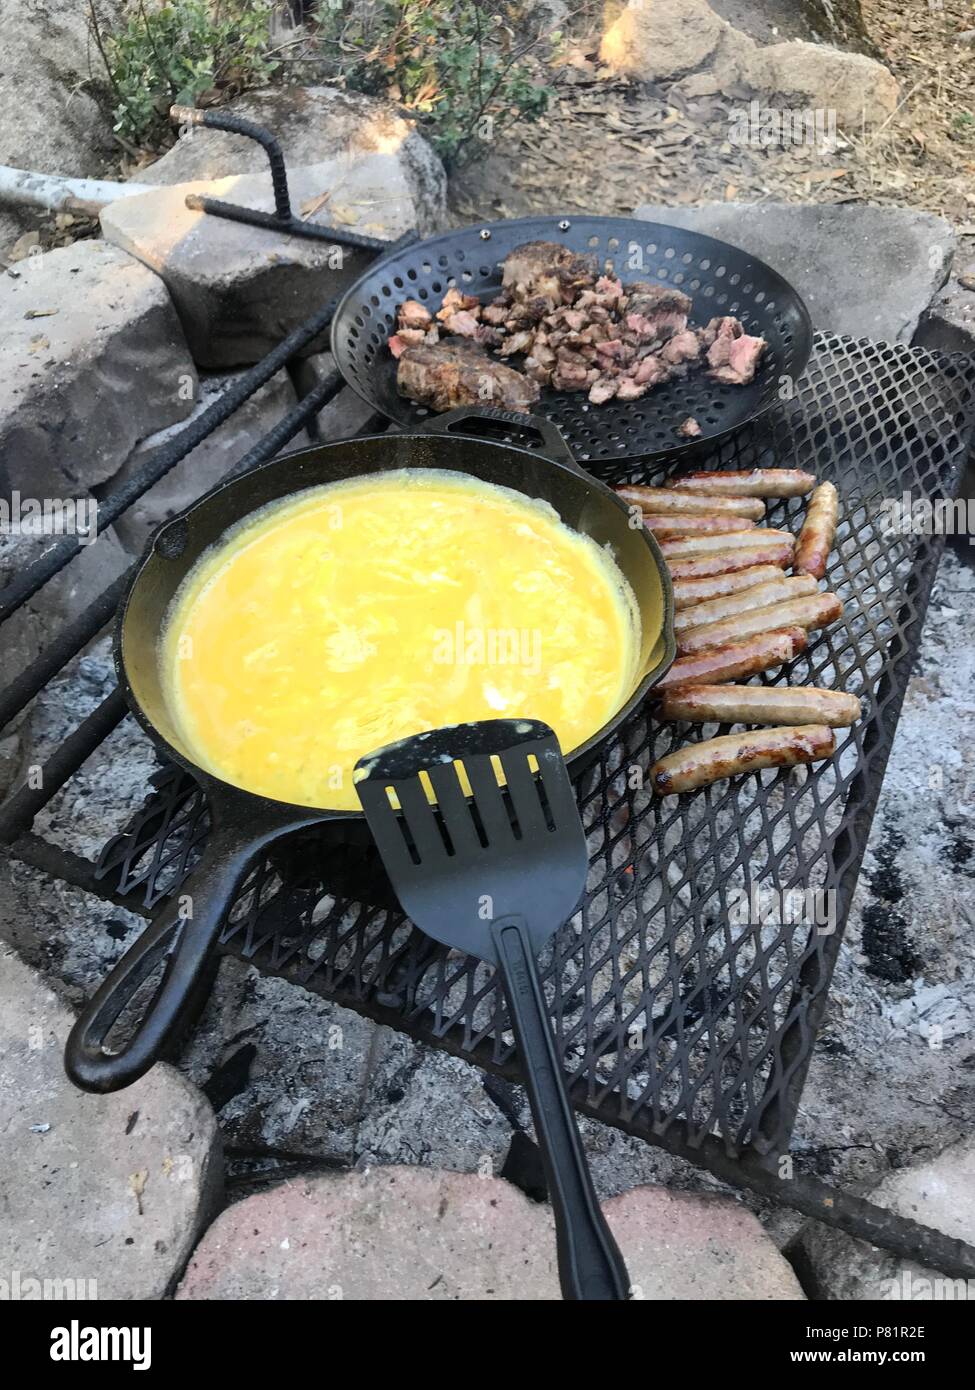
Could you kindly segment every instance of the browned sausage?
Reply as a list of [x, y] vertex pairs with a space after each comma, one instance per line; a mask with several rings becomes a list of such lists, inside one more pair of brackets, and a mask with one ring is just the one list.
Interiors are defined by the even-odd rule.
[[833, 593], [816, 593], [751, 610], [726, 619], [690, 628], [678, 635], [677, 648], [679, 655], [689, 655], [758, 633], [795, 625], [807, 629], [821, 628], [840, 618], [843, 608], [840, 599]]
[[861, 703], [858, 697], [840, 692], [814, 687], [767, 687], [759, 685], [702, 685], [684, 685], [665, 694], [658, 711], [660, 719], [696, 722], [741, 723], [767, 725], [810, 723], [839, 727], [849, 726], [861, 716]]
[[814, 593], [817, 587], [815, 579], [808, 575], [787, 577], [778, 570], [774, 570], [772, 580], [734, 594], [720, 596], [676, 613], [674, 624], [677, 633], [732, 618], [736, 615]]
[[734, 572], [682, 580], [674, 580], [673, 585], [675, 608], [680, 612], [697, 606], [706, 601], [740, 592], [781, 576], [781, 569], [771, 564], [759, 564]]
[[670, 489], [632, 485], [617, 488], [616, 492], [624, 500], [639, 507], [645, 514], [666, 514], [675, 512], [712, 515], [717, 514], [735, 515], [759, 521], [765, 514], [765, 504], [761, 499], [744, 497], [718, 497], [710, 498], [691, 492], [685, 493]]
[[804, 629], [794, 626], [779, 631], [763, 633], [746, 640], [736, 641], [690, 656], [678, 658], [654, 688], [660, 691], [685, 685], [739, 681], [792, 660], [806, 650], [808, 639]]
[[795, 555], [795, 570], [821, 579], [824, 575], [835, 537], [838, 518], [838, 495], [836, 487], [832, 483], [826, 482], [818, 486], [813, 492], [799, 537]]
[[755, 521], [737, 516], [703, 515], [672, 513], [668, 514], [643, 514], [643, 522], [660, 540], [688, 535], [714, 535], [730, 533], [739, 534], [746, 528], [755, 528]]
[[[766, 542], [758, 539], [754, 547], [719, 551], [711, 553], [680, 558], [667, 557], [666, 564], [673, 580], [696, 579], [734, 573], [743, 569], [764, 564], [785, 568], [791, 565], [794, 552], [793, 542]], [[753, 534], [760, 539], [763, 531], [759, 528]]]
[[689, 745], [659, 760], [651, 768], [651, 781], [656, 792], [661, 795], [681, 793], [739, 774], [762, 768], [790, 766], [828, 758], [835, 752], [835, 736], [830, 728], [815, 723], [731, 734]]
[[814, 488], [816, 479], [812, 474], [798, 469], [755, 469], [743, 471], [698, 471], [669, 481], [667, 487], [717, 496], [788, 497], [806, 495]]
[[774, 542], [794, 547], [795, 538], [790, 531], [754, 527], [725, 534], [682, 537], [661, 541], [661, 550], [666, 557], [683, 557], [718, 550], [736, 549]]

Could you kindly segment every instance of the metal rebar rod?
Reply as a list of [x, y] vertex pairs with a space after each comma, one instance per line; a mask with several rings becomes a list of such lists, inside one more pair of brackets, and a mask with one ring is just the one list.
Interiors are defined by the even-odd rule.
[[283, 224], [275, 214], [199, 194], [188, 194], [184, 203], [188, 209], [263, 228], [280, 231], [303, 238], [324, 241], [349, 247], [373, 251], [384, 250], [390, 246], [390, 242], [363, 234], [318, 223], [302, 220], [292, 216]]
[[78, 617], [61, 629], [46, 648], [0, 694], [0, 732], [17, 715], [58, 672], [110, 622], [132, 576], [135, 567], [131, 567], [94, 599]]
[[32, 786], [29, 778], [0, 807], [0, 844], [9, 844], [31, 828], [36, 815], [118, 725], [126, 714], [126, 704], [117, 686], [82, 722], [41, 766], [38, 786]]
[[174, 104], [170, 110], [170, 119], [176, 124], [207, 128], [239, 135], [253, 140], [263, 146], [269, 162], [275, 203], [275, 218], [278, 224], [286, 225], [292, 220], [292, 216], [284, 155], [279, 143], [270, 132], [256, 123], [236, 115], [210, 110], [203, 110]]

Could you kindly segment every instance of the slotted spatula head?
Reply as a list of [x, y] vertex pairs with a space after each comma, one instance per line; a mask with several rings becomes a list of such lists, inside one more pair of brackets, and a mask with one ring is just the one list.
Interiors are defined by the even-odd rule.
[[588, 858], [582, 822], [557, 738], [546, 723], [524, 719], [501, 719], [455, 725], [417, 735], [381, 748], [359, 760], [354, 773], [356, 788], [368, 823], [400, 904], [419, 928], [442, 943], [495, 963], [497, 958], [490, 931], [491, 921], [517, 914], [526, 921], [533, 952], [575, 911], [586, 881]]

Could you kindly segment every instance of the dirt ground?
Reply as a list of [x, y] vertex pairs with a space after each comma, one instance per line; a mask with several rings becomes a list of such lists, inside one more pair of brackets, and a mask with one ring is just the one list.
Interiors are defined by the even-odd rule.
[[[452, 179], [452, 210], [458, 221], [558, 210], [627, 214], [644, 201], [687, 205], [707, 201], [865, 202], [913, 206], [946, 216], [964, 236], [975, 236], [975, 44], [958, 44], [956, 35], [975, 28], [975, 7], [970, 0], [943, 0], [943, 8], [929, 9], [926, 0], [864, 0], [863, 10], [871, 35], [902, 85], [901, 106], [886, 126], [871, 132], [846, 132], [832, 152], [802, 145], [752, 149], [732, 144], [728, 138], [735, 113], [747, 106], [748, 94], [735, 92], [688, 102], [670, 91], [615, 77], [597, 63], [598, 38], [581, 41], [552, 76], [558, 96], [543, 120], [503, 133], [493, 147]], [[975, 240], [963, 242], [963, 252], [970, 260]]]

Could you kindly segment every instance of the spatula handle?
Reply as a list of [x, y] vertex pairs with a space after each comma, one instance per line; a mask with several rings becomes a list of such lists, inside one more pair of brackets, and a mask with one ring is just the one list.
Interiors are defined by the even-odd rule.
[[560, 1282], [565, 1300], [627, 1300], [630, 1283], [623, 1259], [601, 1212], [567, 1094], [525, 921], [511, 917], [493, 922], [492, 933], [548, 1183], [555, 1218]]

